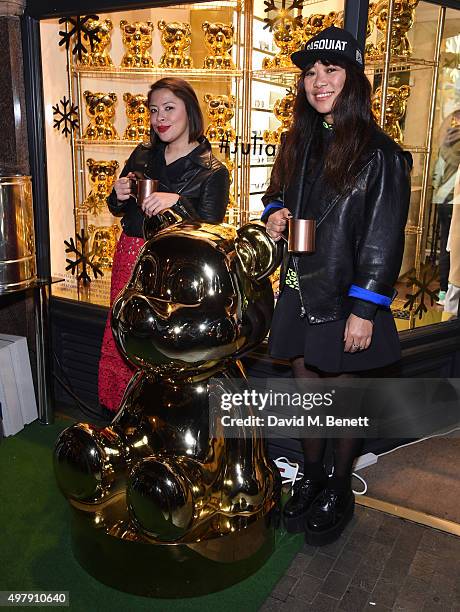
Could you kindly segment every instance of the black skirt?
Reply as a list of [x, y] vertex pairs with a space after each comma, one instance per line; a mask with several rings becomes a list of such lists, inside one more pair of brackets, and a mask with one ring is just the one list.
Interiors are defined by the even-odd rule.
[[401, 351], [398, 333], [390, 310], [379, 308], [375, 317], [371, 344], [368, 349], [354, 353], [344, 352], [344, 343], [343, 338], [346, 319], [316, 324], [310, 324], [307, 317], [300, 317], [300, 296], [298, 291], [285, 285], [278, 300], [273, 317], [269, 340], [269, 351], [272, 358], [287, 360], [303, 356], [306, 365], [330, 373], [356, 372], [379, 368], [393, 363], [401, 358]]

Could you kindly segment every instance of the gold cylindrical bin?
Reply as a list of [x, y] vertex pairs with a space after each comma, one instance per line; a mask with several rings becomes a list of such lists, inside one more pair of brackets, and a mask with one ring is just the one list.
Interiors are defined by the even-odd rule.
[[16, 175], [14, 176], [0, 176], [0, 294], [29, 286], [36, 278], [35, 245], [32, 200], [31, 176]]

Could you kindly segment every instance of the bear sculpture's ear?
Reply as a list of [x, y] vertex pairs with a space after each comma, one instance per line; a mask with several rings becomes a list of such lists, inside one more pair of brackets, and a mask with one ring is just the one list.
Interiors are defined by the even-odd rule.
[[260, 281], [271, 275], [279, 265], [281, 261], [283, 250], [282, 245], [274, 241], [268, 236], [264, 224], [255, 220], [243, 226], [237, 230], [237, 237], [235, 241], [235, 249], [240, 262], [245, 272], [248, 276], [256, 281]]

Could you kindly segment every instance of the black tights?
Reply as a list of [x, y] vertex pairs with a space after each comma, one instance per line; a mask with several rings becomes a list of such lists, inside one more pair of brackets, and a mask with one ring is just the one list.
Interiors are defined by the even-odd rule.
[[[361, 451], [363, 440], [359, 438], [335, 438], [332, 440], [333, 446], [334, 484], [338, 486], [350, 486], [350, 482], [353, 463]], [[305, 475], [311, 478], [318, 478], [324, 476], [324, 470], [323, 463], [327, 440], [323, 438], [313, 438], [311, 439], [301, 439], [301, 443], [304, 457], [304, 471]], [[303, 359], [303, 357], [295, 358], [291, 363], [292, 370], [295, 378], [318, 378], [332, 376], [306, 367]], [[334, 374], [333, 377], [349, 377], [354, 376], [351, 374]]]

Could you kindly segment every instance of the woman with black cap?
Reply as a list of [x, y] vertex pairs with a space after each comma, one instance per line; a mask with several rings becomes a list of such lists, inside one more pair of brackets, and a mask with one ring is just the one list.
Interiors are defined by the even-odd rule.
[[[265, 206], [263, 217], [268, 233], [275, 241], [281, 239], [290, 217], [316, 220], [316, 251], [311, 254], [285, 254], [281, 272], [280, 295], [273, 318], [269, 346], [272, 357], [290, 360], [294, 377], [306, 379], [335, 376], [355, 376], [360, 372], [385, 366], [400, 359], [399, 339], [390, 309], [404, 249], [404, 230], [409, 207], [411, 157], [379, 128], [372, 117], [370, 102], [371, 86], [364, 73], [363, 50], [353, 36], [342, 28], [329, 27], [309, 41], [304, 49], [293, 54], [291, 59], [302, 71], [299, 79], [292, 126], [281, 146], [274, 165], [269, 187], [263, 199]], [[288, 531], [306, 531], [307, 542], [316, 546], [332, 542], [338, 537], [353, 514], [354, 498], [351, 486], [352, 466], [362, 447], [361, 439], [333, 439], [333, 476], [327, 477], [324, 466], [325, 439], [303, 439], [304, 477], [296, 483], [292, 496], [284, 508], [284, 520]]]

